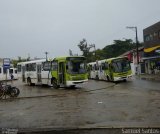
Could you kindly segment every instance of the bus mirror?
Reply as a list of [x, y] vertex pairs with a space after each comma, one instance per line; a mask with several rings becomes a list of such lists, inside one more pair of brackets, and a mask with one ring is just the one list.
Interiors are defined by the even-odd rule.
[[109, 68], [112, 69], [113, 69], [113, 67], [110, 63], [109, 65]]
[[68, 65], [66, 65], [66, 69], [68, 70]]

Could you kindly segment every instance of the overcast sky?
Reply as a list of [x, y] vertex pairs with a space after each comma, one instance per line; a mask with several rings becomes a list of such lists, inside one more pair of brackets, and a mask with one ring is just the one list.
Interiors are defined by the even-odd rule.
[[38, 57], [45, 57], [44, 51], [49, 52], [49, 57], [61, 56], [68, 55], [70, 49], [75, 53], [82, 54], [77, 46], [77, 45], [84, 37], [89, 44], [94, 43], [96, 47], [101, 49], [107, 45], [113, 43], [113, 40], [119, 39], [130, 38], [135, 41], [135, 32], [130, 29], [126, 29], [126, 26], [138, 26], [138, 37], [139, 41], [143, 41], [143, 29], [159, 21], [160, 21], [160, 0], [0, 0], [0, 58], [16, 58], [19, 56], [24, 57], [31, 56], [31, 58]]

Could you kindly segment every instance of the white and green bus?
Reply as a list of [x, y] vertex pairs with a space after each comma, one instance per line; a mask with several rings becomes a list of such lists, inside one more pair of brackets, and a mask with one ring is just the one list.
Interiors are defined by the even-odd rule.
[[18, 77], [20, 81], [21, 80], [24, 83], [26, 83], [31, 86], [31, 85], [35, 85], [35, 84], [39, 85], [43, 84], [47, 85], [51, 85], [51, 77], [52, 79], [50, 71], [51, 65], [51, 61], [44, 59], [38, 59], [40, 60], [35, 60], [23, 62], [18, 63], [17, 66]]
[[83, 83], [88, 81], [88, 75], [86, 67], [86, 58], [82, 56], [71, 56], [67, 57], [60, 57], [56, 58], [52, 61], [51, 74], [52, 78], [51, 79], [51, 83], [53, 84], [54, 88], [57, 88], [61, 86], [64, 87], [69, 87], [67, 86], [73, 87], [77, 85], [78, 84]]
[[89, 75], [91, 79], [97, 79], [111, 81], [125, 81], [130, 77], [132, 76], [131, 65], [130, 67], [130, 62], [127, 57], [118, 57], [114, 58], [111, 58], [103, 60], [95, 61], [97, 62], [88, 63], [89, 73]]
[[18, 73], [19, 79], [21, 79], [23, 83], [28, 83], [28, 85], [35, 85], [35, 84], [39, 85], [43, 84], [52, 86], [53, 84], [54, 88], [63, 87], [71, 86], [73, 87], [77, 84], [82, 83], [88, 81], [87, 73], [86, 68], [86, 62], [85, 57], [81, 56], [74, 56], [72, 57], [62, 57], [54, 58], [54, 60], [49, 60], [43, 59], [30, 61], [22, 62], [17, 64], [18, 69]]

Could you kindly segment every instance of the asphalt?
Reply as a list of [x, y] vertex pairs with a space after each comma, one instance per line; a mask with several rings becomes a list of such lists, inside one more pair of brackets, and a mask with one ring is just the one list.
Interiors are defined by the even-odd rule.
[[137, 75], [134, 77], [145, 80], [160, 81], [160, 74], [139, 74], [141, 75]]
[[72, 133], [70, 130], [75, 130], [75, 133], [77, 134], [80, 129], [82, 133], [87, 133], [91, 132], [96, 133], [101, 133], [104, 129], [104, 134], [106, 131], [106, 129], [111, 128], [142, 127], [140, 128], [149, 127], [154, 127], [159, 128], [160, 124], [160, 91], [159, 87], [160, 85], [159, 81], [145, 80], [138, 76], [134, 76], [130, 81], [118, 83], [117, 84], [110, 82], [89, 80], [89, 82], [74, 89], [63, 89], [65, 88], [55, 89], [42, 86], [29, 86], [25, 85], [19, 81], [14, 81], [13, 84], [20, 89], [21, 93], [17, 99], [12, 99], [2, 100], [0, 103], [0, 128], [18, 128], [18, 132], [24, 132], [28, 131], [31, 132], [39, 133], [39, 131], [52, 131], [62, 132], [66, 131]]

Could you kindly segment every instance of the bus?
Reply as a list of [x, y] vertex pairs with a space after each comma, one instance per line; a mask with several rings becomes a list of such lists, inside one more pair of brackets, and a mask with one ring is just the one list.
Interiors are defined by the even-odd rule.
[[13, 75], [13, 78], [14, 80], [18, 79], [17, 70], [17, 68], [12, 67], [8, 69], [3, 68], [3, 66], [0, 66], [0, 81], [11, 80], [11, 75]]
[[131, 65], [130, 67], [130, 62], [127, 57], [115, 57], [117, 58], [112, 58], [101, 60], [94, 62], [88, 63], [89, 73], [89, 77], [92, 79], [97, 79], [111, 81], [125, 81], [130, 77], [132, 76]]
[[27, 83], [29, 84], [27, 85], [40, 84], [46, 84], [54, 87], [55, 88], [72, 86], [73, 87], [80, 83], [82, 83], [88, 81], [86, 66], [86, 61], [85, 57], [81, 56], [71, 56], [67, 57], [60, 57], [54, 58], [54, 59], [49, 61], [45, 59], [31, 61], [23, 62], [17, 64], [18, 77], [22, 79], [22, 82]]
[[52, 66], [51, 71], [52, 79], [51, 81], [54, 87], [57, 88], [63, 86], [61, 87], [66, 87], [71, 86], [69, 87], [74, 87], [78, 84], [83, 83], [88, 81], [88, 75], [87, 71], [86, 58], [82, 56], [69, 56], [67, 57], [59, 57], [55, 58], [52, 62]]
[[17, 64], [17, 68], [18, 78], [22, 80], [22, 82], [23, 82], [31, 86], [32, 85], [39, 84], [37, 85], [42, 84], [50, 85], [51, 83], [51, 75], [50, 71], [51, 65], [51, 61], [44, 59], [38, 59], [40, 60], [35, 60], [23, 62], [21, 62]]
[[98, 67], [98, 61], [94, 62], [92, 62], [87, 64], [88, 76], [89, 78], [94, 79], [99, 79], [98, 74], [99, 67], [98, 69], [99, 65]]

